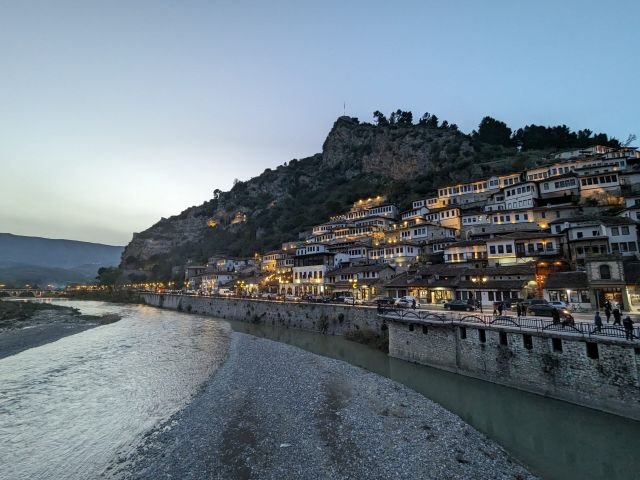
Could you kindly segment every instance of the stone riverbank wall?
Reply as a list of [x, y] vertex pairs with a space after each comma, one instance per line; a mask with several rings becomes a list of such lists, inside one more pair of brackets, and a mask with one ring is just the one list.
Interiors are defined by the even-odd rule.
[[640, 421], [640, 344], [619, 339], [591, 337], [587, 339], [571, 333], [526, 331], [502, 325], [489, 325], [457, 322], [452, 324], [439, 321], [380, 318], [375, 308], [355, 307], [347, 305], [302, 303], [285, 303], [259, 300], [215, 297], [202, 297], [162, 294], [143, 294], [146, 303], [152, 306], [214, 316], [219, 318], [315, 331], [333, 335], [344, 335], [351, 331], [371, 330], [379, 333], [388, 327], [390, 355], [397, 358], [469, 376], [634, 419]]
[[512, 387], [627, 417], [640, 421], [640, 343], [613, 338], [582, 337], [568, 332], [535, 332], [500, 326], [443, 322], [423, 320], [391, 320], [387, 318], [389, 333], [389, 348], [391, 356]]
[[204, 297], [146, 293], [142, 295], [147, 305], [194, 313], [210, 315], [225, 319], [315, 331], [332, 335], [344, 335], [351, 331], [368, 330], [380, 333], [384, 321], [377, 316], [377, 309], [369, 307], [355, 307], [347, 305], [312, 303], [278, 302], [254, 299], [247, 299], [216, 297]]

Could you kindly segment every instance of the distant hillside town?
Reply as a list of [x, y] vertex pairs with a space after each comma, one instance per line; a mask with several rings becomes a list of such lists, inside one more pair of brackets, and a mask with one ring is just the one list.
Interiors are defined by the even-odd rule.
[[[513, 299], [539, 298], [570, 303], [586, 309], [600, 308], [606, 301], [617, 302], [626, 311], [640, 311], [640, 263], [638, 259], [638, 221], [640, 217], [640, 152], [636, 149], [596, 146], [556, 154], [552, 163], [545, 166], [443, 187], [427, 198], [415, 198], [409, 210], [401, 211], [383, 195], [357, 200], [347, 212], [336, 214], [273, 251], [246, 258], [213, 255], [205, 265], [188, 264], [184, 269], [186, 289], [196, 292], [324, 297], [342, 295], [359, 302], [383, 295], [397, 297], [411, 295], [424, 304], [434, 304], [453, 299], [478, 302], [488, 306]], [[245, 221], [241, 215], [233, 221]]]

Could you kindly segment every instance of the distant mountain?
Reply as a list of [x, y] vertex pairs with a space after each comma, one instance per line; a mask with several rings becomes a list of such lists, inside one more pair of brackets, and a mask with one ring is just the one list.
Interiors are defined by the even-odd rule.
[[0, 283], [15, 285], [21, 285], [27, 283], [42, 285], [49, 284], [62, 285], [73, 282], [82, 282], [94, 279], [99, 267], [106, 266], [116, 266], [120, 261], [123, 247], [76, 241], [23, 236], [6, 233], [0, 233]]

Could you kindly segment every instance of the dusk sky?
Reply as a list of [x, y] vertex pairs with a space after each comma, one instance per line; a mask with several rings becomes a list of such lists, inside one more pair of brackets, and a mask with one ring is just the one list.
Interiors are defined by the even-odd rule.
[[470, 132], [486, 114], [502, 120], [514, 129], [527, 124], [566, 124], [574, 129], [588, 128], [624, 139], [631, 133], [640, 134], [639, 2], [635, 1], [496, 1], [406, 2], [284, 1], [7, 1], [0, 2], [0, 232], [121, 244], [157, 221], [211, 198], [214, 188], [229, 189], [235, 177], [244, 181], [286, 161], [319, 152], [328, 131], [346, 103], [346, 114], [371, 122], [373, 111], [412, 110], [417, 118], [427, 110]]

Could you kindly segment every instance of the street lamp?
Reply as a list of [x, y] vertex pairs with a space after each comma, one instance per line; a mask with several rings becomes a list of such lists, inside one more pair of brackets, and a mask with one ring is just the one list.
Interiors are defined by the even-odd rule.
[[357, 278], [353, 280], [352, 286], [353, 290], [352, 303], [354, 306], [355, 304], [355, 298], [356, 290], [358, 286]]
[[473, 277], [471, 278], [472, 282], [476, 285], [476, 299], [479, 304], [481, 313], [483, 313], [483, 308], [481, 294], [481, 290], [478, 289], [483, 288], [480, 286], [484, 285], [487, 281], [487, 277]]

